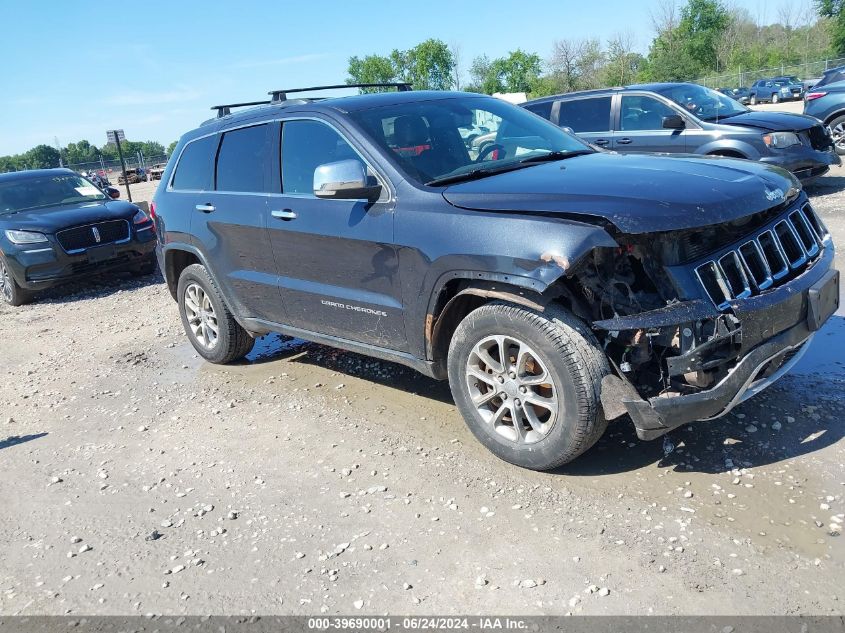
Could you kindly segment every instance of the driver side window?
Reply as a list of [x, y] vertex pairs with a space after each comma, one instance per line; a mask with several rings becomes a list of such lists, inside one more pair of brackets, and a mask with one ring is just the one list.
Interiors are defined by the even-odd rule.
[[657, 99], [646, 96], [635, 96], [623, 96], [621, 104], [620, 129], [624, 131], [639, 131], [663, 129], [663, 117], [677, 114], [673, 109]]
[[359, 156], [343, 137], [329, 125], [316, 120], [292, 120], [283, 122], [282, 127], [281, 157], [282, 173], [282, 192], [286, 194], [313, 194], [313, 181], [315, 169], [320, 165], [349, 159], [361, 160]]

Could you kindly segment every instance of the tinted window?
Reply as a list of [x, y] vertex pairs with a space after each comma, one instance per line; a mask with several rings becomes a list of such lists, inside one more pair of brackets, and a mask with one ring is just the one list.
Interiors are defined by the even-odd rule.
[[663, 117], [677, 114], [673, 109], [656, 99], [646, 96], [623, 96], [621, 108], [620, 129], [625, 131], [657, 130], [662, 128]]
[[222, 191], [255, 192], [265, 192], [270, 190], [265, 183], [266, 163], [268, 156], [268, 125], [261, 125], [229, 131], [223, 134], [217, 161], [216, 189]]
[[284, 193], [313, 194], [313, 179], [315, 170], [319, 165], [349, 159], [360, 159], [352, 148], [332, 127], [317, 121], [284, 121], [282, 128], [282, 188]]
[[525, 106], [528, 110], [534, 113], [539, 115], [548, 120], [551, 120], [551, 111], [553, 103], [552, 101], [548, 101], [535, 104], [530, 104]]
[[185, 147], [180, 157], [172, 183], [173, 189], [186, 190], [210, 190], [213, 186], [213, 168], [214, 156], [217, 146], [217, 135], [212, 135], [189, 143]]
[[577, 133], [586, 132], [597, 132], [608, 131], [610, 127], [611, 96], [598, 98], [580, 99], [560, 102], [560, 107], [558, 125], [569, 127]]

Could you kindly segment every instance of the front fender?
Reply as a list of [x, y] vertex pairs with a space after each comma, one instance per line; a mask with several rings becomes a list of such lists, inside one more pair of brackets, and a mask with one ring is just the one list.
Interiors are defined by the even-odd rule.
[[717, 139], [696, 148], [695, 153], [705, 155], [726, 151], [735, 152], [739, 154], [744, 158], [752, 160], [758, 160], [762, 157], [760, 151], [751, 144], [742, 140], [726, 139]]

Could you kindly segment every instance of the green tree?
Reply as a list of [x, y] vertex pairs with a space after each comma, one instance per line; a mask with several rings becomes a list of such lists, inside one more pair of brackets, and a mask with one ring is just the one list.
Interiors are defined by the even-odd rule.
[[41, 144], [29, 150], [24, 154], [23, 159], [28, 168], [33, 169], [55, 168], [59, 166], [60, 152], [55, 148], [45, 144]]
[[168, 157], [172, 156], [173, 153], [178, 143], [178, 140], [171, 142], [167, 148], [166, 153]]
[[509, 53], [507, 57], [496, 59], [491, 66], [491, 72], [496, 76], [502, 87], [502, 92], [531, 92], [539, 79], [541, 71], [541, 59], [536, 53], [528, 53], [518, 49]]
[[841, 56], [845, 56], [845, 0], [816, 0], [815, 3], [820, 16], [829, 19], [828, 24], [830, 35], [832, 51], [835, 55]]
[[[415, 89], [448, 90], [454, 85], [454, 76], [455, 60], [448, 46], [440, 40], [429, 39], [408, 50], [393, 50], [388, 57], [379, 55], [355, 56], [349, 58], [346, 83], [382, 83], [400, 81], [411, 83]], [[363, 89], [362, 92], [371, 92], [379, 89]]]
[[[378, 55], [368, 55], [363, 57], [352, 56], [348, 61], [347, 78], [346, 83], [350, 84], [357, 83], [386, 83], [396, 81], [396, 72], [391, 59]], [[364, 89], [360, 92], [374, 92], [379, 89]]]

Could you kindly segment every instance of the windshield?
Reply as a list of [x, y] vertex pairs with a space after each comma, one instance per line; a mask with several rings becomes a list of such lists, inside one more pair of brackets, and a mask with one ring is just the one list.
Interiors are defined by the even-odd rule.
[[0, 182], [0, 215], [14, 213], [21, 211], [89, 201], [103, 200], [107, 198], [100, 189], [87, 180], [74, 174], [47, 176], [39, 178], [28, 178], [6, 182]]
[[705, 121], [716, 121], [747, 112], [750, 110], [729, 97], [718, 92], [695, 84], [678, 84], [657, 90], [658, 93], [668, 98], [684, 108], [690, 113]]
[[440, 184], [441, 180], [455, 181], [464, 178], [474, 178], [526, 167], [544, 157], [555, 160], [593, 151], [588, 145], [549, 122], [526, 110], [497, 99], [488, 97], [466, 97], [394, 104], [351, 113], [352, 117], [364, 128], [375, 143], [383, 147], [405, 173], [420, 183]]

